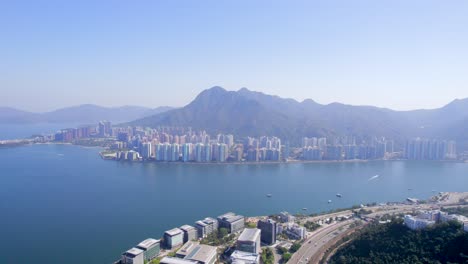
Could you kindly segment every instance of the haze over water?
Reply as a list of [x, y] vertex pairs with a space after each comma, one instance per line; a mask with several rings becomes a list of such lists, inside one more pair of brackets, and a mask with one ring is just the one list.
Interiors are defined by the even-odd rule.
[[[376, 161], [372, 162], [342, 163], [276, 164], [241, 165], [227, 164], [219, 165], [144, 163], [124, 163], [99, 159], [97, 148], [86, 148], [68, 145], [34, 145], [0, 149], [1, 184], [0, 189], [0, 209], [3, 213], [0, 228], [0, 254], [7, 263], [30, 263], [45, 258], [50, 263], [109, 263], [118, 258], [120, 253], [149, 237], [160, 238], [165, 230], [185, 224], [192, 224], [197, 220], [209, 216], [215, 217], [227, 211], [233, 211], [246, 216], [265, 215], [287, 210], [292, 213], [303, 212], [302, 208], [306, 207], [309, 213], [371, 202], [401, 201], [408, 197], [428, 198], [433, 191], [465, 191], [464, 187], [468, 186], [468, 164], [437, 162]], [[337, 198], [335, 193], [341, 193], [343, 198]], [[267, 192], [273, 194], [271, 198], [266, 197]]]

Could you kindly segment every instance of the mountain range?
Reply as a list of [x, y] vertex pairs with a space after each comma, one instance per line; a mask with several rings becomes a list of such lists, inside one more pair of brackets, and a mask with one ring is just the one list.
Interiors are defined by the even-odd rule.
[[228, 91], [220, 87], [213, 87], [202, 92], [191, 102], [184, 107], [167, 111], [135, 120], [127, 124], [140, 126], [155, 127], [161, 125], [191, 127], [197, 129], [204, 129], [212, 133], [231, 133], [241, 136], [250, 136], [273, 135], [298, 143], [303, 136], [353, 136], [365, 138], [376, 136], [383, 136], [401, 142], [408, 138], [419, 137], [457, 140], [463, 147], [468, 146], [468, 98], [455, 100], [440, 108], [427, 110], [398, 111], [370, 106], [355, 106], [338, 103], [320, 104], [310, 99], [299, 102], [293, 99], [288, 99], [253, 91], [243, 88], [237, 91]]
[[174, 108], [165, 106], [152, 109], [150, 108], [135, 106], [109, 107], [105, 107], [89, 104], [82, 105], [64, 108], [53, 111], [42, 113], [37, 113], [29, 112], [7, 107], [0, 107], [0, 123], [18, 124], [19, 123], [64, 123], [87, 124], [94, 124], [102, 120], [107, 120], [116, 123], [126, 122], [141, 118], [148, 116], [152, 116]]

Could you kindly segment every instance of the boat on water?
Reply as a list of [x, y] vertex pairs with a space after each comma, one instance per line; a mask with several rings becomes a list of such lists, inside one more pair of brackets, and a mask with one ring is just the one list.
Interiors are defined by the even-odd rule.
[[414, 190], [412, 188], [408, 188], [409, 191]]
[[301, 209], [305, 211], [308, 209], [304, 207], [304, 208]]
[[337, 193], [336, 196], [340, 198], [343, 196], [339, 193]]
[[328, 203], [332, 203], [332, 200], [328, 200]]
[[266, 194], [266, 196], [270, 198], [271, 196], [272, 198], [272, 194]]

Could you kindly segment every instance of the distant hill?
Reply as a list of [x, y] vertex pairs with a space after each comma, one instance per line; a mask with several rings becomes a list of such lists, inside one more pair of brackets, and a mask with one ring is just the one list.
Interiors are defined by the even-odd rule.
[[324, 105], [317, 103], [310, 99], [299, 102], [293, 99], [286, 99], [253, 91], [243, 88], [238, 91], [227, 91], [220, 87], [213, 87], [202, 92], [190, 103], [184, 107], [142, 118], [129, 123], [135, 125], [153, 127], [160, 125], [188, 126], [198, 129], [205, 129], [213, 133], [222, 132], [245, 136], [276, 135], [297, 143], [304, 136], [350, 135], [358, 137], [383, 136], [397, 140], [401, 140], [411, 137], [428, 137], [457, 140], [463, 144], [468, 142], [467, 122], [468, 118], [468, 99], [456, 100], [441, 108], [428, 110], [398, 111], [370, 106], [355, 106], [338, 103]]
[[135, 106], [111, 107], [105, 107], [89, 104], [82, 105], [64, 108], [49, 112], [43, 113], [36, 113], [28, 112], [6, 107], [0, 107], [0, 123], [37, 123], [41, 122], [54, 123], [70, 123], [85, 124], [96, 123], [101, 120], [107, 120], [116, 123], [125, 122], [161, 113], [172, 109], [174, 108], [165, 106], [152, 109], [150, 108]]
[[0, 107], [0, 123], [24, 123], [37, 122], [40, 118], [40, 114], [33, 113], [16, 109], [8, 107]]

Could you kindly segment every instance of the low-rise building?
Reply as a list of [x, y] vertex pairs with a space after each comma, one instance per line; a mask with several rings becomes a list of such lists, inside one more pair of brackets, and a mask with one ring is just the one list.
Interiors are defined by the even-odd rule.
[[218, 222], [217, 220], [210, 217], [208, 217], [201, 221], [203, 221], [206, 225], [207, 223], [207, 234], [209, 234], [218, 229]]
[[435, 221], [433, 220], [423, 219], [408, 215], [405, 215], [404, 220], [404, 224], [409, 228], [413, 230], [417, 230], [422, 229], [435, 224]]
[[183, 231], [184, 235], [183, 238], [183, 242], [185, 243], [189, 241], [196, 240], [198, 239], [198, 232], [196, 228], [192, 226], [188, 225], [184, 225], [179, 228]]
[[443, 215], [440, 219], [441, 222], [453, 221], [457, 221], [463, 224], [466, 221], [468, 221], [468, 217], [467, 219], [465, 216], [453, 214], [450, 215], [446, 214], [447, 215]]
[[176, 257], [181, 258], [185, 258], [194, 248], [195, 247], [199, 245], [199, 243], [194, 241], [190, 241], [186, 243], [176, 252]]
[[198, 264], [198, 262], [189, 260], [182, 259], [180, 258], [169, 257], [165, 257], [160, 260], [160, 264]]
[[177, 247], [183, 244], [183, 231], [178, 228], [174, 228], [165, 232], [164, 235], [165, 244], [167, 248], [172, 249]]
[[195, 225], [198, 231], [198, 237], [200, 238], [204, 238], [213, 232], [218, 229], [218, 221], [215, 219], [208, 217], [204, 219], [196, 222]]
[[285, 230], [284, 228], [284, 232], [289, 237], [297, 240], [304, 239], [306, 235], [306, 229], [303, 227], [295, 223], [288, 223], [286, 226]]
[[183, 247], [176, 252], [176, 256], [179, 258], [182, 258], [186, 260], [196, 261], [200, 264], [215, 264], [217, 257], [217, 248], [212, 246], [204, 245], [200, 245], [198, 242], [190, 241], [185, 243]]
[[429, 211], [420, 211], [416, 217], [416, 218], [430, 220], [437, 222], [442, 221], [444, 221], [445, 217], [449, 215], [445, 212], [441, 212], [440, 210], [431, 210]]
[[260, 255], [258, 254], [247, 252], [236, 250], [231, 254], [230, 259], [232, 264], [259, 264], [260, 262]]
[[217, 248], [212, 246], [206, 245], [196, 245], [189, 253], [184, 259], [187, 260], [196, 261], [200, 264], [215, 264], [217, 260]]
[[235, 233], [240, 231], [244, 228], [245, 224], [245, 220], [244, 216], [240, 215], [237, 215], [231, 212], [227, 213], [217, 217], [218, 225], [219, 228], [227, 228], [229, 233]]
[[420, 212], [415, 216], [406, 215], [404, 219], [404, 224], [409, 228], [415, 230], [422, 229], [432, 225], [436, 223], [452, 221], [456, 221], [464, 225], [465, 222], [468, 222], [468, 218], [464, 216], [453, 214], [449, 214], [445, 212], [442, 212], [438, 210], [434, 210], [430, 211], [424, 211]]
[[160, 251], [160, 240], [152, 239], [153, 238], [148, 238], [137, 245], [136, 248], [140, 249], [144, 251], [144, 260], [149, 261], [155, 258], [159, 255]]
[[282, 212], [279, 214], [279, 218], [281, 222], [285, 223], [290, 222], [294, 222], [295, 218], [295, 217], [291, 215], [287, 212]]
[[197, 234], [199, 238], [204, 238], [208, 235], [207, 232], [207, 224], [200, 220], [195, 223], [195, 227], [197, 230]]
[[144, 251], [140, 249], [136, 248], [132, 248], [122, 254], [121, 261], [122, 264], [144, 264]]
[[247, 252], [258, 254], [260, 253], [261, 241], [260, 243], [261, 230], [256, 228], [246, 228], [241, 234], [237, 241], [237, 250]]

